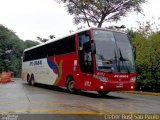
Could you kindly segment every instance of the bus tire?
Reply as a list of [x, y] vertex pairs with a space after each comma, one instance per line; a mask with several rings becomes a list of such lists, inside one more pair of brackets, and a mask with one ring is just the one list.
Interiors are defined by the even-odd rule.
[[30, 86], [30, 75], [28, 73], [27, 78], [27, 82]]
[[34, 75], [32, 73], [30, 80], [30, 85], [33, 86], [35, 85]]
[[110, 92], [111, 91], [96, 91], [102, 96], [104, 96]]
[[69, 76], [67, 79], [67, 83], [66, 88], [67, 86], [67, 91], [70, 93], [75, 93], [75, 82], [73, 78], [74, 77]]

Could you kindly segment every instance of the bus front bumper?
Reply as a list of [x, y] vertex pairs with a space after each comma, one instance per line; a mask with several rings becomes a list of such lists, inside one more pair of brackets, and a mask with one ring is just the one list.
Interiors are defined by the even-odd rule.
[[103, 82], [105, 83], [101, 83], [97, 86], [96, 90], [97, 88], [97, 91], [133, 91], [135, 89], [136, 83], [137, 82]]

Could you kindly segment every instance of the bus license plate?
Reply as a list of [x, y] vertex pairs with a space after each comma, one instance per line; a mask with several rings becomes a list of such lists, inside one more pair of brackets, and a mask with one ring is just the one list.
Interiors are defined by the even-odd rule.
[[117, 83], [116, 88], [123, 88], [123, 84], [118, 84]]

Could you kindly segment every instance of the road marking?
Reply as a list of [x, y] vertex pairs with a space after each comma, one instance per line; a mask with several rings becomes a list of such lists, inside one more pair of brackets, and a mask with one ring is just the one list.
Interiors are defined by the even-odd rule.
[[[65, 107], [70, 107], [70, 108], [74, 107], [75, 108], [79, 108], [83, 110], [81, 111], [75, 111], [77, 110], [73, 111], [61, 110], [45, 109], [41, 108], [40, 110], [38, 109], [24, 109], [12, 110], [4, 111], [0, 111], [0, 115], [2, 113], [42, 113], [59, 114], [81, 114], [88, 115], [86, 114], [91, 115], [98, 115], [113, 114], [113, 113], [116, 114], [127, 114], [125, 113], [132, 114], [137, 114], [135, 113], [129, 112], [125, 110], [121, 109], [106, 108], [102, 110], [98, 109], [95, 106], [93, 109], [93, 106], [89, 106], [84, 104], [80, 105], [82, 104], [78, 104], [62, 103], [56, 103], [49, 101], [39, 101], [35, 102], [31, 102], [30, 104], [37, 105], [43, 105], [56, 106], [60, 106], [64, 107], [65, 110]], [[26, 103], [21, 101], [20, 101], [17, 103]], [[8, 104], [13, 104], [14, 102], [10, 103]], [[4, 102], [3, 103], [4, 105]]]
[[35, 113], [35, 114], [39, 113], [48, 114], [57, 114], [72, 115], [90, 115], [101, 116], [113, 114], [139, 114], [137, 113], [132, 113], [134, 112], [126, 113], [117, 113], [103, 112], [95, 112], [81, 111], [69, 111], [59, 110], [45, 109], [18, 109], [16, 110], [1, 111], [0, 110], [0, 115], [3, 114], [31, 114]]
[[102, 116], [106, 114], [109, 114], [107, 113], [103, 113], [93, 112], [89, 112], [85, 111], [87, 112], [82, 111], [84, 112], [80, 111], [70, 111], [56, 110], [42, 109], [33, 109], [29, 110], [25, 109], [19, 109], [15, 110], [11, 110], [5, 111], [0, 111], [0, 114], [16, 114], [25, 113], [23, 114], [28, 113], [26, 114], [33, 113], [41, 113], [56, 114], [66, 114], [70, 115], [68, 114], [72, 115], [70, 114], [75, 115], [95, 115]]

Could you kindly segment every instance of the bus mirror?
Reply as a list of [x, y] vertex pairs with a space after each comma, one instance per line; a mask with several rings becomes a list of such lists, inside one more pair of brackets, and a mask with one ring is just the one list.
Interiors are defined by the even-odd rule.
[[136, 47], [134, 45], [133, 50], [134, 59], [136, 59]]
[[91, 44], [91, 46], [92, 54], [96, 54], [96, 46], [94, 41], [92, 39]]

